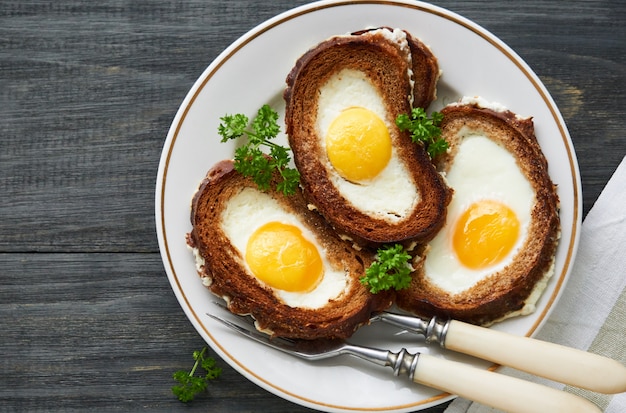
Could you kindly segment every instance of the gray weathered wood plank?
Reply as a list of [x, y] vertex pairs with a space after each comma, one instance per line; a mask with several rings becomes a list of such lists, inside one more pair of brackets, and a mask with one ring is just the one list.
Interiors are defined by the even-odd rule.
[[[191, 353], [205, 345], [182, 312], [164, 275], [158, 253], [124, 254], [114, 253], [62, 254], [0, 254], [0, 266], [3, 270], [0, 294], [0, 318], [2, 322], [0, 364], [3, 368], [0, 380], [0, 412], [12, 405], [11, 411], [47, 411], [51, 410], [84, 411], [87, 407], [99, 411], [148, 409], [152, 411], [171, 411], [182, 406], [171, 393], [172, 375], [178, 369], [190, 369], [193, 364]], [[285, 412], [308, 411], [275, 397], [243, 378], [219, 358], [218, 363], [225, 371], [205, 395], [198, 396], [198, 402], [190, 405], [186, 410], [219, 412], [246, 411], [264, 411]]]

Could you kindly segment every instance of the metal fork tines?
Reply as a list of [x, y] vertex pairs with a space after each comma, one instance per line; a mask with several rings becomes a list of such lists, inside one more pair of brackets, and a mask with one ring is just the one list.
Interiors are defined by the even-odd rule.
[[240, 322], [236, 323], [207, 312], [207, 315], [233, 330], [257, 342], [293, 356], [312, 361], [344, 355], [351, 355], [378, 365], [392, 367], [395, 375], [406, 374], [413, 382], [418, 383], [479, 402], [492, 407], [512, 413], [525, 413], [541, 411], [579, 413], [600, 413], [599, 409], [592, 403], [581, 397], [545, 386], [448, 360], [423, 353], [410, 354], [405, 348], [396, 353], [390, 351], [356, 345], [340, 340], [317, 341], [295, 340], [276, 337], [272, 338], [256, 329], [252, 318], [247, 316], [237, 316], [227, 312], [231, 316], [236, 316]]
[[333, 358], [342, 355], [351, 355], [378, 365], [392, 368], [395, 375], [405, 374], [413, 381], [419, 353], [411, 354], [404, 348], [396, 353], [385, 350], [351, 344], [342, 340], [318, 340], [309, 342], [305, 340], [295, 340], [279, 337], [271, 337], [255, 329], [253, 320], [247, 316], [236, 316], [239, 320], [244, 321], [246, 327], [209, 313], [207, 315], [234, 330], [260, 343], [291, 355], [311, 361]]

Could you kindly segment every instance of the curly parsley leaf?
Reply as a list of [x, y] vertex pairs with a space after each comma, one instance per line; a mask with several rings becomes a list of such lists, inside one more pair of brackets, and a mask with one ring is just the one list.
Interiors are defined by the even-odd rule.
[[403, 131], [410, 131], [413, 142], [418, 143], [423, 143], [430, 157], [433, 158], [441, 154], [445, 153], [449, 146], [445, 139], [441, 138], [441, 130], [440, 125], [443, 119], [443, 115], [438, 112], [432, 112], [430, 119], [423, 108], [413, 108], [410, 115], [404, 114], [399, 115], [396, 119], [396, 125]]
[[[217, 378], [221, 374], [222, 369], [216, 365], [216, 361], [211, 357], [207, 356], [208, 347], [203, 347], [201, 350], [192, 352], [195, 363], [190, 371], [180, 370], [175, 372], [172, 377], [180, 384], [172, 387], [171, 389], [174, 395], [176, 395], [180, 401], [186, 403], [192, 401], [197, 394], [206, 390], [208, 386], [209, 381]], [[199, 368], [204, 369], [204, 375], [195, 375]]]
[[366, 270], [365, 275], [360, 279], [361, 283], [368, 286], [371, 292], [375, 294], [381, 291], [385, 291], [391, 289], [400, 290], [408, 287], [411, 281], [411, 275], [412, 268], [410, 264], [411, 257], [400, 244], [385, 246], [377, 250], [377, 260]]
[[222, 123], [218, 127], [218, 132], [222, 138], [221, 142], [225, 142], [230, 139], [235, 139], [243, 135], [247, 126], [249, 121], [248, 117], [242, 114], [237, 114], [233, 115], [227, 115], [221, 118]]
[[[278, 113], [268, 105], [263, 105], [258, 111], [251, 123], [248, 117], [242, 114], [228, 115], [220, 118], [221, 122], [218, 128], [218, 132], [222, 138], [221, 143], [232, 139], [236, 139], [245, 135], [247, 139], [247, 143], [236, 149], [234, 161], [234, 168], [243, 175], [251, 177], [257, 186], [264, 191], [269, 190], [273, 171], [277, 169], [283, 180], [277, 184], [277, 190], [282, 192], [286, 195], [294, 194], [299, 184], [300, 175], [297, 170], [288, 166], [291, 160], [290, 149], [279, 145], [271, 141], [281, 132], [278, 123]], [[269, 148], [269, 154], [262, 151], [261, 146]]]
[[278, 118], [278, 113], [271, 109], [270, 105], [263, 105], [259, 110], [257, 115], [252, 122], [252, 127], [257, 138], [268, 139], [272, 139], [276, 137], [280, 130], [277, 122]]

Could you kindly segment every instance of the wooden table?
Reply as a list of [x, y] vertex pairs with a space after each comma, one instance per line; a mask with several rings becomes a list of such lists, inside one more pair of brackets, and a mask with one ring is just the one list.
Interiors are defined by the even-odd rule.
[[[304, 1], [97, 1], [1, 0], [0, 5], [0, 320], [0, 411], [120, 411], [303, 412], [309, 410], [276, 397], [248, 381], [219, 359], [224, 375], [190, 405], [182, 405], [171, 393], [173, 371], [192, 366], [191, 352], [205, 345], [181, 310], [170, 287], [160, 259], [154, 223], [154, 187], [160, 153], [169, 126], [185, 94], [206, 66], [228, 45], [257, 24]], [[434, 2], [485, 26], [519, 53], [540, 76], [563, 113], [578, 155], [584, 190], [584, 213], [588, 211], [626, 151], [624, 120], [626, 116], [626, 6], [623, 1], [441, 1]], [[427, 410], [441, 412], [443, 407]]]

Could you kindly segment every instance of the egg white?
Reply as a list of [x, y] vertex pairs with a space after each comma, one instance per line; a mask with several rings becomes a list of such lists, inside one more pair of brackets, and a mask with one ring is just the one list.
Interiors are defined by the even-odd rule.
[[[278, 298], [291, 307], [311, 308], [313, 309], [322, 307], [332, 300], [340, 296], [348, 287], [348, 277], [344, 269], [334, 269], [327, 258], [325, 249], [321, 246], [312, 232], [300, 222], [298, 217], [284, 210], [277, 201], [268, 195], [252, 188], [245, 188], [238, 194], [229, 199], [221, 217], [221, 226], [232, 245], [241, 253], [241, 265], [246, 268], [251, 277], [255, 277], [244, 258], [248, 241], [251, 235], [260, 227], [269, 222], [279, 222], [296, 226], [301, 229], [304, 237], [315, 245], [323, 261], [323, 278], [311, 292], [290, 292], [270, 287]], [[263, 281], [256, 279], [261, 283], [266, 285]]]
[[[461, 135], [465, 135], [446, 177], [449, 186], [454, 189], [454, 194], [448, 209], [448, 217], [444, 227], [431, 242], [424, 267], [426, 277], [434, 284], [452, 294], [457, 294], [470, 288], [478, 282], [508, 265], [520, 249], [528, 235], [528, 230], [531, 220], [531, 211], [536, 198], [531, 184], [519, 168], [513, 155], [504, 148], [484, 135], [461, 131]], [[458, 260], [452, 245], [452, 236], [456, 222], [468, 207], [477, 201], [489, 199], [499, 201], [511, 208], [520, 222], [520, 235], [511, 252], [500, 262], [484, 269], [473, 270], [466, 267]]]
[[[326, 167], [329, 172], [332, 182], [346, 200], [368, 216], [393, 222], [401, 221], [407, 217], [419, 201], [419, 195], [415, 184], [407, 168], [399, 158], [396, 149], [392, 146], [392, 152], [390, 161], [380, 174], [367, 182], [353, 183], [343, 178], [333, 167], [326, 157]], [[371, 83], [363, 72], [350, 69], [343, 69], [333, 75], [320, 89], [317, 118], [317, 134], [324, 152], [326, 152], [325, 137], [332, 121], [344, 110], [350, 107], [363, 107], [375, 113], [387, 126], [391, 130], [396, 119], [388, 119], [383, 99], [376, 87]]]

